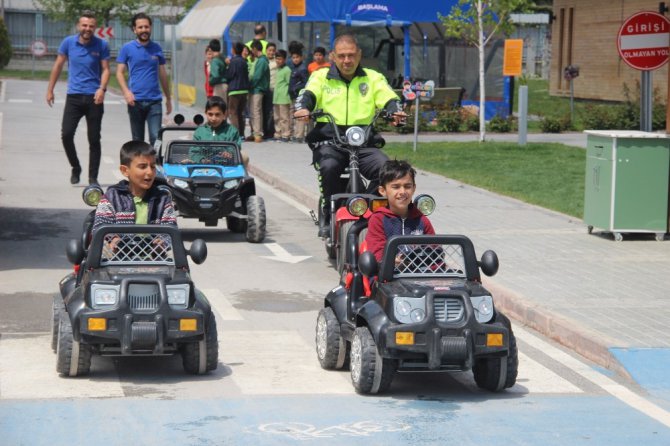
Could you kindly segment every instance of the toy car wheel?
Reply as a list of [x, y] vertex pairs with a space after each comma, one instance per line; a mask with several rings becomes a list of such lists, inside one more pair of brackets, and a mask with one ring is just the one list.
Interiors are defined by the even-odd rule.
[[88, 374], [90, 370], [92, 350], [89, 345], [83, 344], [74, 340], [71, 323], [68, 314], [63, 310], [60, 315], [58, 332], [57, 357], [57, 372], [64, 377], [74, 377]]
[[197, 375], [206, 373], [217, 368], [218, 364], [218, 336], [215, 317], [213, 313], [210, 313], [205, 328], [205, 339], [201, 341], [184, 344], [182, 352], [182, 357], [184, 370], [188, 373]]
[[245, 233], [247, 229], [247, 221], [233, 216], [227, 216], [226, 219], [227, 228], [232, 232], [237, 233]]
[[316, 337], [315, 337], [317, 356], [322, 368], [327, 369], [342, 369], [348, 361], [348, 344], [340, 334], [340, 325], [331, 307], [327, 307], [320, 310], [317, 320], [316, 329]]
[[515, 384], [518, 372], [518, 351], [515, 337], [512, 331], [509, 319], [500, 313], [497, 313], [495, 324], [504, 326], [509, 329], [510, 338], [509, 341], [509, 351], [507, 355], [503, 357], [477, 359], [473, 367], [473, 373], [476, 384], [481, 388], [494, 392], [498, 392]]
[[372, 336], [367, 327], [357, 327], [354, 333], [351, 345], [351, 352], [350, 367], [352, 382], [356, 391], [362, 394], [375, 394], [387, 390], [392, 382], [396, 369], [396, 365], [394, 360], [382, 358], [379, 354], [376, 344]]
[[253, 195], [248, 198], [246, 203], [247, 213], [247, 220], [246, 237], [247, 241], [254, 243], [258, 243], [262, 242], [266, 234], [266, 214], [264, 201], [260, 196]]
[[346, 221], [341, 224], [339, 228], [338, 241], [338, 248], [337, 257], [336, 261], [338, 274], [341, 275], [344, 269], [344, 266], [347, 262], [346, 256], [347, 236], [349, 230], [353, 225], [355, 221]]
[[64, 303], [62, 297], [58, 294], [53, 295], [52, 308], [51, 331], [52, 338], [51, 339], [51, 346], [54, 353], [56, 353], [58, 344], [58, 337], [60, 317], [65, 308]]

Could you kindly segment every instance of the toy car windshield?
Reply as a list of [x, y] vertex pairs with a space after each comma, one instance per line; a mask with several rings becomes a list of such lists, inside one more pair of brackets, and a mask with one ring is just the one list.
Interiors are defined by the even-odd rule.
[[203, 141], [172, 141], [169, 145], [168, 149], [167, 160], [167, 164], [203, 164], [225, 166], [235, 166], [241, 164], [241, 159], [239, 155], [239, 150], [235, 143], [225, 142]]
[[[423, 236], [396, 236], [388, 240], [380, 268], [381, 276], [386, 280], [408, 277], [441, 277], [464, 278], [470, 279], [478, 274], [473, 246], [461, 236]], [[468, 265], [469, 258], [475, 263]]]
[[172, 245], [172, 238], [167, 234], [108, 233], [104, 235], [100, 260], [100, 266], [136, 264], [150, 264], [175, 265]]

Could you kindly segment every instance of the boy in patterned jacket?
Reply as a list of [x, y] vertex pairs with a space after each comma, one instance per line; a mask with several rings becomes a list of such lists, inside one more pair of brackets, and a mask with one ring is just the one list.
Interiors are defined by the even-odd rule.
[[369, 219], [368, 230], [366, 237], [367, 250], [373, 253], [379, 263], [382, 259], [387, 238], [397, 235], [406, 235], [435, 234], [434, 228], [428, 218], [419, 211], [412, 203], [412, 198], [416, 188], [415, 178], [416, 172], [408, 162], [400, 160], [387, 160], [380, 170], [379, 179], [380, 185], [378, 189], [379, 194], [388, 199], [388, 206], [376, 210]]
[[142, 141], [129, 141], [120, 148], [120, 171], [127, 179], [109, 187], [96, 208], [93, 228], [93, 232], [103, 225], [120, 224], [156, 224], [176, 226], [176, 215], [169, 193], [159, 189], [155, 183], [156, 173], [156, 152], [152, 146]]

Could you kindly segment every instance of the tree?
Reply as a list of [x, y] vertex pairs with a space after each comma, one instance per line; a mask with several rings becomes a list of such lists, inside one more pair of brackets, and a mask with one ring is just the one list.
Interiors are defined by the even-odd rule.
[[69, 23], [77, 21], [83, 11], [90, 11], [94, 13], [97, 19], [99, 25], [109, 25], [111, 19], [115, 17], [120, 19], [124, 23], [129, 23], [131, 18], [145, 3], [140, 0], [34, 0], [38, 5], [44, 9], [48, 16], [55, 20], [63, 21]]
[[439, 16], [446, 29], [445, 34], [449, 37], [459, 38], [474, 46], [478, 49], [479, 61], [480, 108], [479, 112], [480, 124], [480, 142], [485, 141], [485, 116], [484, 112], [485, 96], [485, 48], [492, 37], [501, 34], [507, 35], [511, 33], [514, 25], [509, 21], [509, 17], [512, 12], [521, 12], [531, 8], [535, 2], [531, 0], [459, 0], [447, 16]]
[[0, 18], [0, 69], [4, 68], [9, 62], [11, 58], [12, 54], [12, 49], [10, 40], [7, 28], [2, 18]]

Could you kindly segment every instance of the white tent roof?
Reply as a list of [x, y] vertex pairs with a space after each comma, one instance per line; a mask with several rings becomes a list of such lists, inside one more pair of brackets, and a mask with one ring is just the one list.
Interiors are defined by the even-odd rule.
[[245, 0], [201, 0], [193, 7], [180, 23], [181, 38], [192, 38], [199, 39], [220, 38], [224, 30], [244, 1]]

